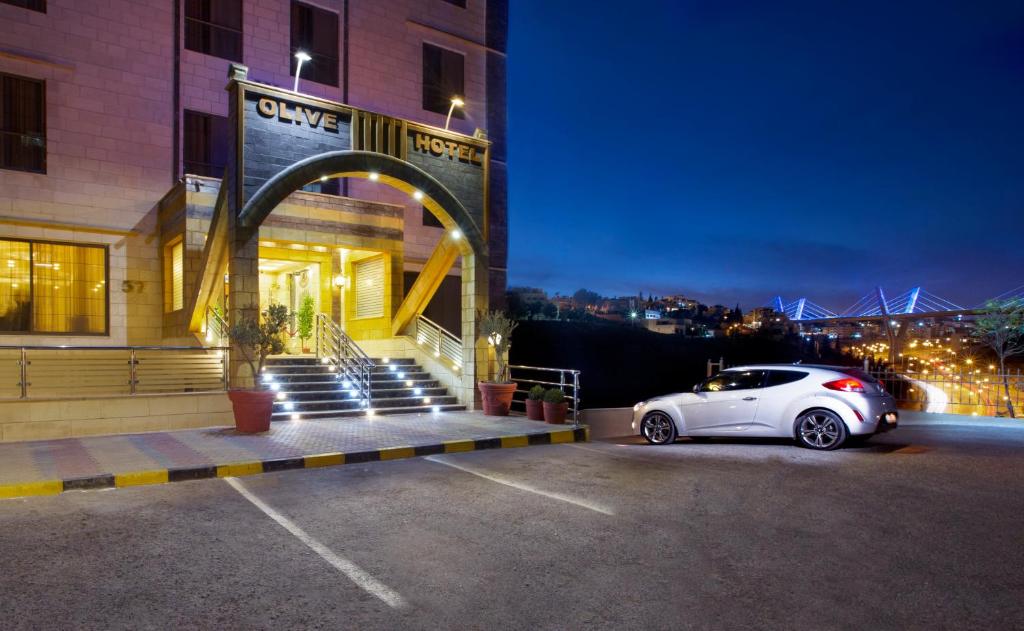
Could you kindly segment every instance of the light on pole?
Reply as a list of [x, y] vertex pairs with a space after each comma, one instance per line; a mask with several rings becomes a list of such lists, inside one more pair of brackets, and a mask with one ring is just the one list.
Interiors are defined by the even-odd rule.
[[294, 56], [298, 61], [295, 74], [295, 78], [293, 92], [298, 92], [298, 86], [302, 65], [304, 62], [311, 61], [311, 57], [305, 52], [300, 50], [296, 52]]
[[464, 104], [464, 100], [456, 96], [451, 98], [451, 104], [447, 115], [444, 129], [448, 131], [450, 122], [455, 107], [463, 108]]

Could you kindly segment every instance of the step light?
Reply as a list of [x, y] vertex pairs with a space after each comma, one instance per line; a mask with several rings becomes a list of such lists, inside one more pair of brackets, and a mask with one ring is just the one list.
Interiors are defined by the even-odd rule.
[[420, 396], [422, 393], [422, 389], [418, 387], [413, 389], [413, 394], [416, 396]]
[[423, 403], [426, 404], [430, 404], [431, 402], [431, 401], [430, 397], [424, 397], [423, 399]]
[[293, 413], [291, 416], [291, 420], [301, 420], [301, 415], [298, 413]]
[[397, 376], [400, 379], [404, 379], [405, 377], [405, 373], [403, 372], [399, 372], [398, 371]]
[[276, 399], [280, 401], [282, 401], [286, 400], [287, 396], [285, 392], [279, 391], [278, 391], [276, 395]]
[[287, 411], [293, 411], [295, 406], [293, 402], [289, 401], [284, 403], [284, 409]]
[[432, 407], [432, 412], [435, 414], [437, 414], [441, 412], [440, 406], [435, 405], [435, 406]]

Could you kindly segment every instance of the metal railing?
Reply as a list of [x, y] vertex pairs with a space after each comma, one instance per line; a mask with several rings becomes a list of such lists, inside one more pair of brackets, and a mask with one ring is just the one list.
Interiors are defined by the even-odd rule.
[[1024, 374], [1019, 371], [1002, 373], [977, 369], [955, 372], [939, 371], [909, 371], [883, 367], [870, 370], [870, 374], [884, 384], [887, 391], [893, 395], [901, 407], [929, 412], [989, 416], [1008, 416], [1011, 402], [1017, 418], [1024, 418]]
[[228, 349], [223, 347], [149, 346], [0, 346], [0, 399], [67, 398], [222, 391], [228, 388]]
[[422, 315], [418, 315], [416, 321], [416, 343], [430, 352], [436, 358], [446, 358], [456, 366], [461, 368], [463, 361], [463, 344], [460, 338], [440, 325]]
[[327, 314], [319, 313], [316, 318], [316, 357], [334, 366], [339, 381], [343, 383], [343, 387], [355, 390], [358, 397], [364, 402], [364, 406], [368, 409], [372, 407], [372, 375], [375, 364], [366, 354]]
[[205, 315], [203, 328], [206, 342], [215, 346], [227, 346], [229, 339], [228, 326], [226, 322], [212, 306], [208, 306]]
[[580, 371], [573, 369], [550, 368], [519, 365], [509, 365], [510, 377], [518, 386], [513, 396], [513, 405], [521, 406], [525, 412], [525, 403], [530, 387], [540, 385], [546, 388], [558, 387], [566, 397], [574, 426], [579, 426], [580, 398]]

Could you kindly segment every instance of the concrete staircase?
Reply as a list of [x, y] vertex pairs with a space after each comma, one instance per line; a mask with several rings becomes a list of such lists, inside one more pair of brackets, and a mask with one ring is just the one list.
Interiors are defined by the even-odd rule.
[[[268, 358], [264, 373], [264, 380], [268, 375], [279, 395], [274, 407], [273, 420], [341, 418], [366, 415], [366, 409], [354, 390], [344, 388], [344, 384], [330, 366], [323, 364], [314, 357], [278, 356]], [[371, 377], [372, 409], [375, 414], [395, 414], [440, 411], [465, 410], [444, 386], [411, 359], [391, 358], [385, 363], [383, 359], [373, 359], [375, 365]]]

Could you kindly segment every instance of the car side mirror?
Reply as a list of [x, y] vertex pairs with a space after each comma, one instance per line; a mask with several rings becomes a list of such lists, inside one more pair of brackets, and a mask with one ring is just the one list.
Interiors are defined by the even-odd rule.
[[699, 393], [700, 391], [700, 384], [695, 384], [693, 387], [692, 391], [695, 393]]

